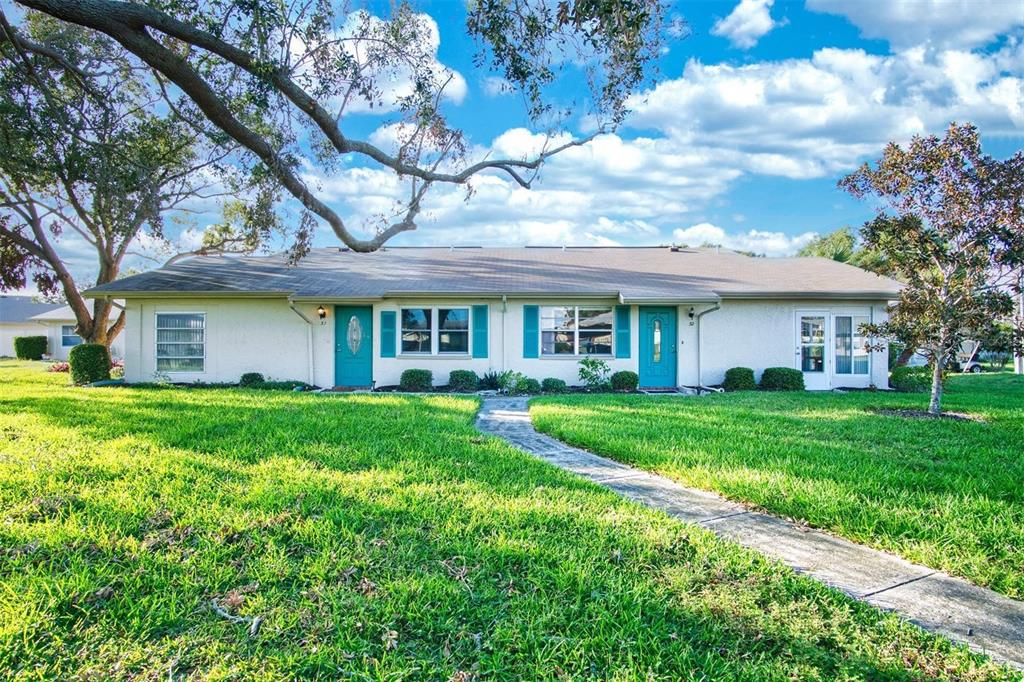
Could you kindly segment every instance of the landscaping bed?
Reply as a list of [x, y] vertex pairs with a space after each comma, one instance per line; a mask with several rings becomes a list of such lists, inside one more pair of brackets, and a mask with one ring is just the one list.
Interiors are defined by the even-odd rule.
[[989, 661], [696, 528], [638, 506], [479, 433], [472, 427], [479, 401], [458, 396], [343, 395], [331, 400], [289, 391], [78, 389], [36, 365], [6, 361], [0, 364], [0, 672], [12, 679], [331, 679], [378, 680], [569, 679], [650, 680], [1017, 679], [1016, 674]]

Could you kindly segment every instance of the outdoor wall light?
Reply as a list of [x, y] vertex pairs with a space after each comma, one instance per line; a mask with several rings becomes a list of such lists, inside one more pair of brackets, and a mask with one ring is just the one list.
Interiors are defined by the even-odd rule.
[[316, 310], [318, 316], [321, 321], [325, 320], [327, 315], [327, 311], [322, 304]]
[[689, 319], [693, 319], [695, 315], [695, 309], [692, 307], [689, 308], [688, 315]]

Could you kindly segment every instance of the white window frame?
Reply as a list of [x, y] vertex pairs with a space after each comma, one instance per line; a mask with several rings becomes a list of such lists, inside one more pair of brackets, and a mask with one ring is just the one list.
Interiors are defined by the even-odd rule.
[[[154, 324], [153, 347], [154, 369], [157, 373], [164, 374], [196, 374], [205, 373], [206, 369], [207, 349], [207, 315], [205, 311], [185, 310], [187, 311], [173, 310], [161, 310], [154, 312]], [[203, 354], [200, 359], [202, 360], [202, 370], [163, 370], [159, 369], [159, 359], [168, 359], [158, 357], [157, 349], [158, 345], [158, 334], [159, 328], [158, 323], [160, 315], [197, 315], [201, 317], [203, 321]], [[197, 356], [186, 358], [179, 359], [197, 359]]]
[[[870, 325], [872, 318], [869, 311], [858, 311], [839, 310], [831, 313], [832, 335], [832, 373], [839, 377], [872, 377], [872, 350], [867, 350], [867, 371], [862, 373], [854, 371], [856, 357], [853, 344], [857, 334], [858, 325], [853, 322], [858, 318], [865, 318]], [[839, 354], [836, 346], [839, 338], [837, 320], [842, 317], [851, 319], [851, 341], [850, 372], [839, 372], [838, 367]], [[864, 336], [865, 345], [870, 347], [871, 341], [868, 337]]]
[[[544, 359], [577, 359], [581, 357], [615, 358], [616, 331], [615, 312], [615, 305], [604, 305], [597, 304], [585, 305], [566, 305], [540, 305], [538, 313], [538, 357]], [[607, 310], [611, 313], [611, 322], [608, 332], [611, 338], [610, 349], [608, 353], [580, 353], [580, 340], [579, 311], [584, 310]], [[564, 308], [573, 310], [573, 354], [557, 353], [545, 353], [543, 340], [545, 332], [556, 332], [565, 330], [545, 329], [543, 325], [545, 308]]]
[[[404, 305], [399, 307], [398, 314], [397, 340], [399, 348], [399, 356], [418, 358], [430, 357], [459, 358], [471, 357], [470, 348], [472, 341], [472, 306], [452, 304], [453, 305]], [[467, 351], [440, 351], [440, 318], [439, 313], [440, 309], [451, 310], [462, 310], [466, 311], [467, 326], [465, 331], [467, 343]], [[427, 310], [431, 311], [430, 327], [428, 331], [430, 335], [430, 351], [405, 351], [402, 347], [402, 336], [407, 331], [412, 332], [421, 330], [407, 330], [402, 326], [403, 314], [404, 310]]]
[[[83, 343], [83, 340], [80, 335], [75, 332], [75, 324], [68, 325], [60, 324], [61, 348], [69, 348]], [[74, 337], [78, 339], [78, 343], [67, 344], [64, 340], [70, 337]], [[71, 334], [65, 334], [64, 332], [65, 328], [71, 328]]]

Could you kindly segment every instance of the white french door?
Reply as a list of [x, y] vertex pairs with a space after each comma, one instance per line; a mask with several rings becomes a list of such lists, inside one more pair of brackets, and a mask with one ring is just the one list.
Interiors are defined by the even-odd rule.
[[806, 390], [829, 390], [831, 386], [831, 366], [829, 349], [830, 314], [826, 311], [796, 311], [796, 339], [795, 366], [803, 372]]

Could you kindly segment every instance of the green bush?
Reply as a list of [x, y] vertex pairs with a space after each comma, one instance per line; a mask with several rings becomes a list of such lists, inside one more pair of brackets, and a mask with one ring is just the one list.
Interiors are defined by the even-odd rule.
[[517, 393], [522, 394], [537, 394], [541, 393], [541, 385], [539, 381], [533, 378], [527, 378], [519, 384]]
[[549, 377], [542, 380], [541, 385], [542, 391], [546, 393], [563, 393], [567, 391], [567, 385], [565, 381], [557, 378], [553, 378]]
[[14, 345], [15, 355], [17, 359], [26, 360], [40, 360], [47, 351], [47, 336], [19, 336], [14, 338]]
[[427, 369], [409, 369], [402, 372], [399, 385], [401, 390], [409, 392], [430, 392], [433, 385], [433, 380], [432, 371]]
[[504, 372], [499, 375], [499, 381], [502, 389], [510, 395], [536, 394], [541, 392], [541, 384], [535, 379], [530, 378], [519, 372], [509, 370]]
[[83, 343], [71, 348], [68, 358], [72, 381], [76, 384], [81, 385], [110, 379], [111, 360], [107, 347], [102, 344]]
[[[894, 368], [890, 374], [890, 386], [897, 391], [917, 393], [930, 392], [932, 381], [932, 368], [928, 366], [921, 366], [913, 367], [903, 366]], [[943, 374], [943, 383], [945, 383], [945, 374]]]
[[611, 375], [611, 384], [613, 389], [617, 391], [623, 391], [632, 392], [637, 390], [639, 383], [639, 378], [637, 373], [630, 371], [618, 371]]
[[803, 375], [801, 371], [793, 368], [781, 367], [771, 367], [764, 370], [761, 380], [760, 389], [768, 391], [801, 391], [805, 389]]
[[606, 388], [610, 369], [608, 363], [601, 359], [589, 357], [584, 357], [579, 362], [579, 368], [578, 372], [579, 378], [585, 386], [591, 389], [599, 389]]
[[255, 372], [249, 372], [242, 375], [239, 382], [239, 387], [248, 388], [261, 387], [265, 382], [265, 378], [261, 373]]
[[452, 370], [449, 376], [449, 390], [456, 392], [470, 392], [477, 391], [480, 383], [478, 375], [473, 370]]
[[726, 391], [736, 391], [757, 390], [757, 385], [755, 379], [753, 369], [745, 367], [733, 367], [726, 371], [722, 387]]
[[495, 371], [487, 371], [481, 378], [478, 387], [479, 390], [498, 390], [502, 388], [501, 381], [502, 374]]

